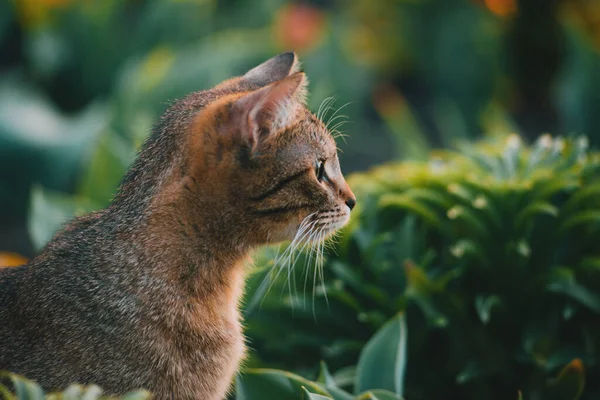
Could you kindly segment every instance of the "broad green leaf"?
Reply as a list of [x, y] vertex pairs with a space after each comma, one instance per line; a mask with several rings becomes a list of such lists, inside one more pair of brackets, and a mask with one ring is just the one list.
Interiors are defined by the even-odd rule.
[[309, 392], [305, 387], [302, 387], [304, 396], [303, 398], [307, 400], [334, 400], [334, 398], [322, 395]]
[[330, 397], [329, 393], [320, 387], [315, 383], [311, 382], [306, 379], [294, 374], [288, 372], [271, 369], [250, 369], [245, 371], [237, 378], [236, 389], [236, 400], [259, 400], [268, 399], [297, 400], [301, 398], [303, 387], [311, 392], [317, 394]]
[[373, 389], [385, 389], [401, 395], [403, 394], [405, 369], [407, 360], [407, 328], [404, 314], [398, 314], [385, 324], [366, 344], [360, 355], [357, 370], [355, 389], [357, 393]]

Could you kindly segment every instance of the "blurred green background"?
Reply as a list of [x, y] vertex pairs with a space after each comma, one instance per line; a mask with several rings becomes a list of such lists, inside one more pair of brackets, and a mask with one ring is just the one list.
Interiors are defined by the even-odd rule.
[[[327, 260], [325, 285], [308, 288], [318, 309], [293, 307], [295, 296], [283, 297], [280, 287], [257, 308], [263, 271], [251, 278], [246, 316], [254, 350], [250, 366], [277, 366], [315, 379], [322, 358], [338, 372], [332, 376], [321, 366], [320, 386], [346, 400], [340, 388], [402, 390], [387, 378], [365, 377], [365, 365], [382, 370], [395, 361], [394, 377], [403, 376], [406, 357], [386, 359], [390, 352], [409, 346], [406, 398], [515, 398], [518, 388], [530, 399], [577, 399], [583, 394], [583, 365], [589, 368], [587, 382], [598, 381], [600, 286], [599, 222], [598, 155], [586, 151], [600, 146], [600, 1], [596, 0], [252, 0], [0, 0], [0, 251], [32, 257], [67, 218], [106, 205], [153, 123], [170, 103], [192, 91], [208, 88], [283, 51], [296, 50], [310, 79], [309, 105], [315, 112], [330, 95], [336, 99], [327, 115], [348, 138], [339, 144], [342, 167], [347, 175], [388, 161], [403, 163], [356, 176], [353, 180], [365, 204]], [[264, 374], [249, 375], [238, 391], [244, 399], [284, 397], [252, 397], [252, 388], [269, 381]], [[554, 135], [585, 134], [572, 142], [548, 137], [546, 131]], [[453, 157], [432, 152], [434, 148], [459, 149]], [[275, 254], [261, 254], [258, 266], [269, 266]], [[587, 386], [589, 400], [600, 394], [598, 383]], [[563, 397], [555, 382], [573, 386]], [[564, 236], [549, 238], [542, 233], [556, 229]], [[325, 292], [332, 297], [330, 308], [323, 302]], [[488, 325], [495, 308], [500, 320]], [[394, 315], [407, 311], [408, 321]], [[485, 142], [474, 150], [469, 142]]]
[[[30, 256], [37, 250], [26, 230], [28, 208], [34, 185], [61, 192], [77, 192], [90, 168], [100, 169], [103, 175], [89, 184], [100, 206], [109, 198], [132, 154], [167, 104], [191, 91], [203, 89], [244, 71], [281, 51], [297, 50], [310, 79], [310, 105], [314, 110], [328, 96], [338, 97], [334, 107], [346, 106], [338, 113], [351, 117], [341, 128], [349, 137], [343, 146], [342, 164], [346, 173], [391, 159], [423, 158], [430, 147], [449, 146], [458, 139], [471, 139], [490, 132], [516, 132], [531, 140], [542, 133], [586, 132], [594, 146], [600, 141], [600, 2], [593, 0], [346, 0], [283, 1], [277, 0], [1, 0], [0, 11], [0, 249]], [[106, 161], [93, 158], [101, 146], [110, 154]]]

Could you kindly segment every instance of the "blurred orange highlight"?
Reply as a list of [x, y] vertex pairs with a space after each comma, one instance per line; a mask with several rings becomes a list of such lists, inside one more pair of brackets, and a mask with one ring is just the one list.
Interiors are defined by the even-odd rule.
[[485, 0], [485, 4], [489, 10], [496, 14], [500, 16], [507, 16], [516, 13], [517, 9], [517, 5], [516, 0]]
[[317, 8], [308, 5], [294, 4], [286, 6], [279, 12], [275, 21], [275, 27], [276, 35], [280, 42], [283, 48], [297, 50], [305, 50], [314, 46], [322, 36], [325, 24], [325, 14]]
[[16, 253], [0, 252], [0, 268], [5, 267], [10, 267], [22, 265], [27, 263], [28, 259]]

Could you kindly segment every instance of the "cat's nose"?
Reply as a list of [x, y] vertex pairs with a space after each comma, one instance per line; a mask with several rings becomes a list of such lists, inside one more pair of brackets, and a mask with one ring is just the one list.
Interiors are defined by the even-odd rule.
[[345, 203], [349, 208], [351, 210], [355, 207], [356, 203], [356, 199], [355, 198], [351, 198], [347, 200], [346, 199]]

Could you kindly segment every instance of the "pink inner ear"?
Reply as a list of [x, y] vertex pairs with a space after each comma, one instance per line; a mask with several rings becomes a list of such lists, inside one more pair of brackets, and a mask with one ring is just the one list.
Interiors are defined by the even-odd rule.
[[249, 145], [254, 149], [260, 141], [265, 139], [276, 130], [281, 128], [292, 122], [299, 104], [298, 103], [302, 100], [303, 90], [302, 84], [305, 79], [303, 73], [298, 73], [260, 89], [242, 97], [237, 102], [235, 107], [242, 117], [240, 129], [242, 134]]

